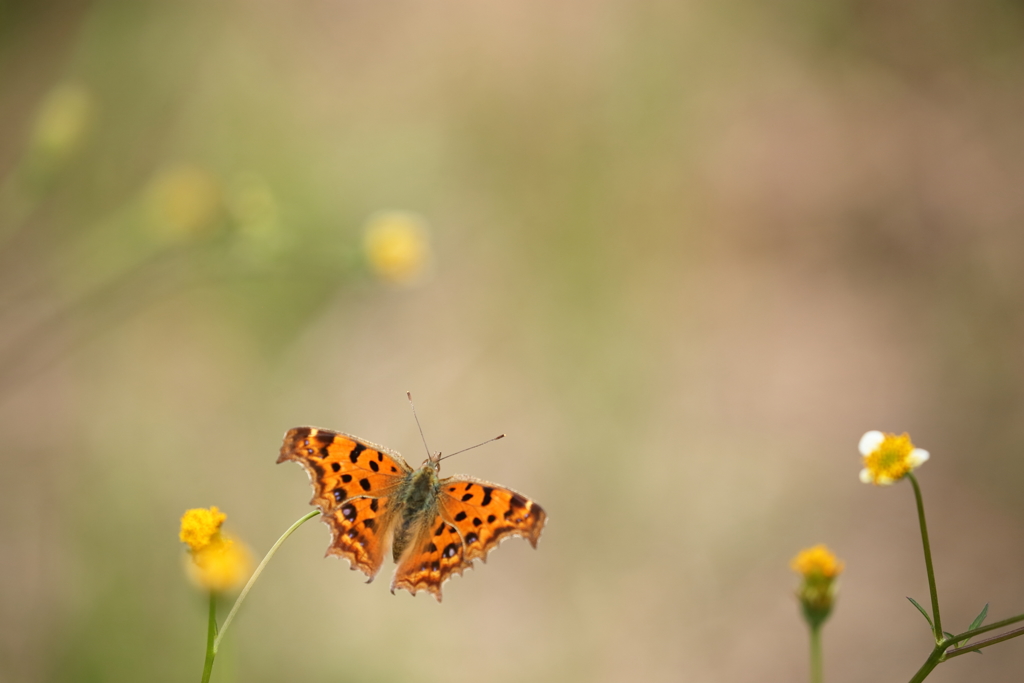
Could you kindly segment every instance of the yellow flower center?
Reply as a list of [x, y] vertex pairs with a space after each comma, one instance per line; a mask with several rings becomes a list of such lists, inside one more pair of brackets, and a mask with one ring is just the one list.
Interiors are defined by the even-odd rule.
[[864, 457], [864, 467], [869, 471], [876, 482], [882, 480], [896, 481], [906, 475], [912, 468], [909, 457], [914, 447], [907, 432], [899, 436], [886, 433], [882, 442], [874, 451]]
[[199, 508], [187, 510], [181, 519], [181, 526], [179, 534], [180, 540], [188, 545], [191, 552], [195, 555], [210, 545], [215, 539], [219, 539], [220, 527], [226, 519], [226, 515], [220, 512], [217, 506], [206, 509]]

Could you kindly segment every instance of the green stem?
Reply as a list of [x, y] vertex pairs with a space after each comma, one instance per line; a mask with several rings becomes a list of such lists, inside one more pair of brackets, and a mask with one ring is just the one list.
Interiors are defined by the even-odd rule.
[[821, 641], [821, 624], [811, 626], [810, 631], [810, 679], [811, 683], [823, 683], [823, 663]]
[[994, 637], [969, 645], [949, 651], [943, 658], [943, 661], [972, 651], [976, 651], [994, 644], [1005, 641], [1024, 634], [1024, 627]]
[[1024, 614], [1023, 614], [981, 627], [976, 628], [954, 636], [948, 640], [952, 642], [959, 642], [965, 639], [998, 629], [1024, 620]]
[[909, 683], [919, 683], [925, 679], [938, 664], [942, 661], [943, 653], [945, 648], [940, 645], [936, 645], [926, 661], [910, 680]]
[[931, 600], [935, 643], [941, 643], [945, 637], [941, 627], [941, 622], [938, 597], [925, 515], [922, 495], [917, 481], [912, 473], [906, 474], [913, 486], [916, 501], [919, 520]]
[[222, 640], [240, 607], [254, 584], [261, 574], [265, 567], [285, 540], [299, 527], [311, 518], [320, 514], [320, 510], [315, 510], [305, 515], [288, 528], [274, 544], [260, 563], [239, 595], [212, 644], [213, 655], [216, 655]]
[[206, 654], [202, 676], [202, 683], [208, 683], [211, 675], [215, 656], [216, 654], [214, 644], [217, 631], [216, 614], [216, 593], [211, 590], [209, 598], [209, 607], [208, 628]]

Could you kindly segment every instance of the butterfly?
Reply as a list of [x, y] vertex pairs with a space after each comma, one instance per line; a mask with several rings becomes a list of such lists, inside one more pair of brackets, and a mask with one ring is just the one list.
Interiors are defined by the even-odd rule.
[[398, 453], [349, 434], [307, 426], [293, 428], [286, 433], [277, 462], [296, 461], [306, 469], [315, 492], [310, 504], [319, 507], [333, 537], [326, 553], [348, 559], [352, 568], [363, 571], [373, 581], [389, 549], [397, 566], [391, 584], [391, 593], [401, 587], [414, 595], [421, 590], [429, 591], [439, 602], [442, 598], [442, 585], [455, 574], [461, 575], [478, 558], [486, 562], [486, 555], [506, 538], [522, 535], [535, 549], [547, 515], [538, 504], [511, 489], [464, 475], [439, 478], [440, 454], [430, 455], [419, 469], [413, 470]]

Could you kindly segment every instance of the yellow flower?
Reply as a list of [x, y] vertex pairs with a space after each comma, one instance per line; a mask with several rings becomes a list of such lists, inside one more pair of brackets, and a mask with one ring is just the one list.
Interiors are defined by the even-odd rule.
[[189, 547], [189, 555], [186, 561], [186, 570], [189, 577], [195, 584], [207, 590], [221, 592], [237, 587], [248, 577], [252, 566], [252, 556], [244, 544], [222, 534], [221, 527], [227, 516], [214, 506], [209, 509], [189, 509], [182, 517], [179, 539]]
[[928, 460], [930, 456], [928, 451], [914, 447], [908, 434], [897, 435], [878, 431], [868, 431], [860, 440], [859, 449], [863, 457], [864, 468], [860, 471], [860, 480], [864, 483], [871, 483], [877, 485], [891, 485]]
[[818, 577], [831, 580], [838, 576], [844, 569], [844, 564], [823, 543], [800, 551], [790, 564], [792, 570], [807, 578]]
[[163, 169], [151, 183], [147, 195], [147, 208], [152, 226], [156, 232], [169, 241], [186, 241], [203, 235], [213, 228], [220, 214], [222, 202], [222, 191], [217, 178], [207, 170], [195, 166], [182, 165]]
[[791, 560], [790, 567], [802, 576], [803, 580], [797, 593], [806, 621], [815, 629], [828, 618], [834, 603], [836, 591], [836, 579], [844, 569], [844, 565], [823, 543], [801, 551]]
[[199, 508], [187, 510], [181, 519], [181, 526], [179, 534], [179, 539], [188, 545], [191, 552], [195, 553], [200, 551], [211, 543], [220, 533], [220, 528], [226, 519], [226, 514], [222, 513], [215, 505], [208, 509]]
[[431, 262], [431, 252], [426, 223], [421, 217], [413, 213], [398, 211], [388, 211], [375, 214], [367, 222], [364, 233], [364, 251], [371, 270], [380, 278], [395, 284], [416, 284], [426, 272]]

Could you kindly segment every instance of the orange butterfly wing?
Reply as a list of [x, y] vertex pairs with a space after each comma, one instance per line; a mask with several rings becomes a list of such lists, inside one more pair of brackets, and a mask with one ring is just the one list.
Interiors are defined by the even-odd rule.
[[413, 551], [407, 554], [396, 571], [391, 589], [404, 588], [414, 594], [419, 590], [428, 590], [441, 602], [441, 586], [454, 574], [460, 575], [478, 558], [486, 561], [486, 555], [506, 538], [522, 535], [535, 548], [546, 519], [546, 513], [537, 503], [510, 489], [463, 475], [457, 475], [440, 481], [441, 486], [429, 525], [424, 525], [417, 538]]
[[332, 541], [326, 553], [348, 559], [352, 568], [361, 570], [372, 580], [382, 565], [390, 530], [395, 521], [394, 508], [389, 499], [413, 471], [397, 453], [350, 435], [313, 427], [296, 427], [286, 433], [277, 463], [289, 460], [298, 462], [306, 469], [315, 492], [310, 503], [321, 509], [323, 520], [332, 530]]
[[414, 595], [421, 590], [425, 590], [434, 595], [438, 602], [442, 600], [441, 587], [453, 574], [461, 575], [465, 569], [472, 566], [472, 562], [464, 559], [464, 544], [456, 528], [442, 520], [440, 515], [434, 513], [432, 525], [423, 524], [411, 551], [405, 554], [395, 572], [391, 586], [392, 594], [396, 588], [404, 588]]
[[442, 517], [457, 528], [465, 544], [465, 555], [468, 562], [480, 558], [485, 561], [488, 553], [506, 538], [522, 535], [535, 548], [546, 520], [546, 513], [538, 504], [511, 489], [463, 475], [457, 475], [441, 481], [442, 486], [439, 498], [439, 507]]

